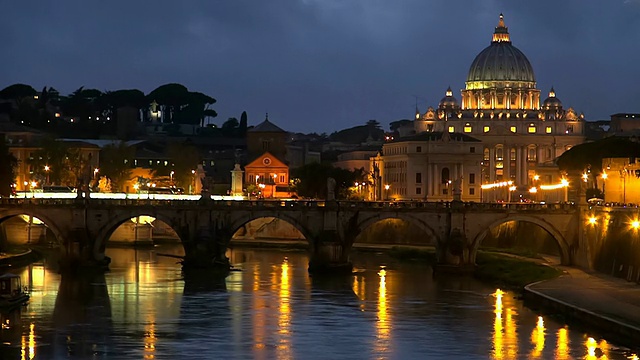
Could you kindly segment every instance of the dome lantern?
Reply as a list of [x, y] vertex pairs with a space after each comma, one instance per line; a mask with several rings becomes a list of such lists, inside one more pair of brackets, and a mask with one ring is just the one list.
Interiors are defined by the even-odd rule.
[[499, 19], [498, 25], [495, 29], [492, 39], [492, 42], [511, 42], [507, 27], [505, 26], [503, 14], [500, 14]]

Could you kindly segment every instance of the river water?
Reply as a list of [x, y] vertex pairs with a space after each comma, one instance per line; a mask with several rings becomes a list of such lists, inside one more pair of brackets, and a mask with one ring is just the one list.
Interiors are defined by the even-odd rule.
[[381, 255], [365, 254], [353, 257], [356, 275], [329, 280], [308, 277], [306, 253], [275, 250], [233, 249], [229, 255], [237, 270], [222, 280], [206, 276], [185, 280], [175, 259], [157, 255], [161, 253], [182, 253], [179, 247], [166, 245], [149, 250], [107, 249], [112, 260], [111, 271], [103, 275], [68, 278], [49, 270], [46, 262], [15, 270], [31, 290], [32, 297], [28, 306], [3, 316], [0, 351], [1, 359], [289, 359], [612, 359], [632, 358], [632, 354], [604, 340], [529, 310], [514, 295], [469, 278], [434, 276], [426, 265], [399, 263]]

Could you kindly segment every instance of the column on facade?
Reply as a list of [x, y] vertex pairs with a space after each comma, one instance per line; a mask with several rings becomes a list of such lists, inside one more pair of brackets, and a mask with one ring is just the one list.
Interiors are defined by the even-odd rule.
[[536, 145], [537, 154], [536, 161], [536, 165], [541, 163], [547, 159], [543, 156], [545, 155], [544, 153], [545, 147], [538, 145]]
[[434, 186], [434, 196], [439, 196], [440, 194], [440, 176], [438, 166], [437, 164], [434, 164], [434, 179], [435, 177]]
[[503, 174], [504, 181], [509, 181], [511, 178], [511, 145], [505, 143], [504, 145], [504, 149]]
[[522, 168], [521, 177], [522, 175], [521, 183], [525, 185], [528, 185], [528, 165], [527, 167], [528, 158], [527, 147], [522, 145], [521, 149], [523, 155], [521, 159], [521, 164]]
[[489, 148], [489, 164], [488, 168], [489, 174], [489, 182], [494, 184], [495, 180], [495, 145], [491, 144]]
[[522, 169], [521, 162], [522, 154], [521, 147], [519, 146], [515, 146], [516, 152], [516, 158], [515, 163], [516, 171], [516, 175], [515, 179], [518, 186], [523, 185], [521, 180], [522, 178]]

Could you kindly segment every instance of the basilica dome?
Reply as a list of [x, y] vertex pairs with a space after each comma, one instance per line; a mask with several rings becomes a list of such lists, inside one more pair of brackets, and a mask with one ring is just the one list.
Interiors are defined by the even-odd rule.
[[535, 78], [533, 68], [525, 55], [511, 43], [507, 27], [505, 26], [502, 13], [500, 15], [499, 23], [494, 32], [491, 44], [477, 55], [470, 68], [467, 79], [467, 83], [474, 82], [509, 81], [535, 83]]
[[446, 91], [445, 96], [440, 101], [438, 107], [441, 109], [457, 109], [460, 107], [456, 98], [454, 97], [453, 96], [451, 88], [449, 87]]
[[556, 97], [554, 88], [552, 87], [549, 93], [549, 94], [548, 98], [544, 100], [543, 105], [543, 109], [548, 110], [562, 109], [562, 102]]

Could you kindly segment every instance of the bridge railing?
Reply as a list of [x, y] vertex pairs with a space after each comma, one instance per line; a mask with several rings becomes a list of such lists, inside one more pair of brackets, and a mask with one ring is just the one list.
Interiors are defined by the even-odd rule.
[[7, 206], [81, 206], [85, 205], [93, 207], [136, 206], [153, 206], [189, 208], [197, 207], [236, 208], [296, 208], [294, 209], [325, 207], [338, 208], [377, 209], [406, 209], [437, 210], [452, 209], [478, 211], [566, 211], [574, 209], [578, 206], [573, 203], [553, 203], [549, 204], [531, 203], [496, 203], [412, 201], [334, 201], [329, 202], [322, 200], [279, 200], [275, 199], [249, 200], [213, 200], [207, 201], [151, 199], [92, 199], [88, 201], [84, 199], [46, 198], [0, 198], [0, 204]]

